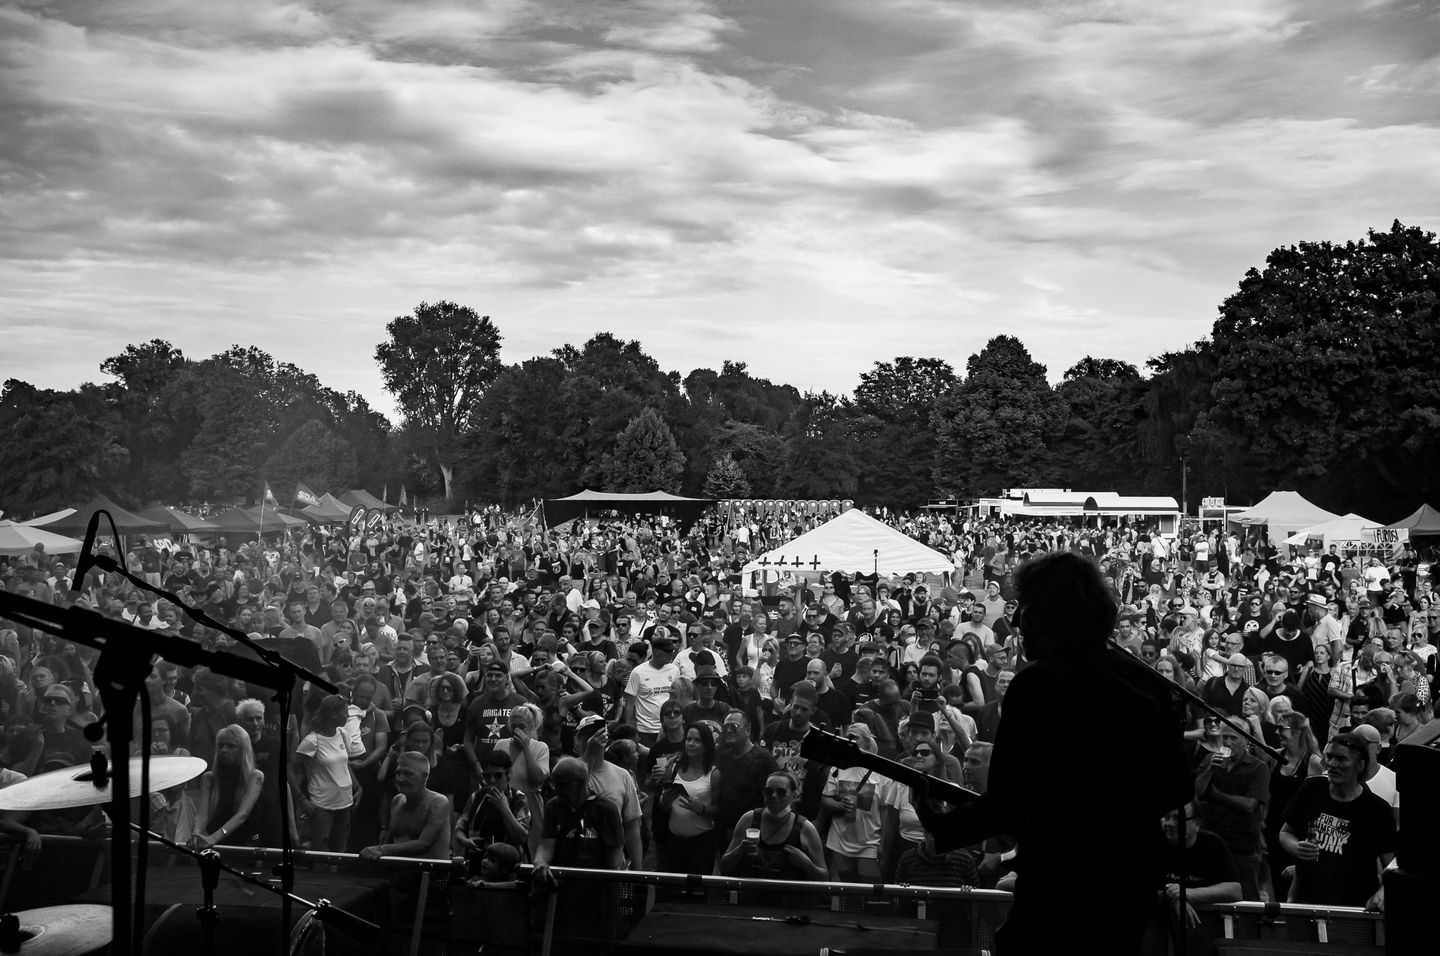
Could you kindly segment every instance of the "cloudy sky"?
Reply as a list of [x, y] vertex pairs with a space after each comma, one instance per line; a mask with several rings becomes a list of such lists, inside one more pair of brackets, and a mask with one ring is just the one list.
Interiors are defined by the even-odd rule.
[[806, 388], [847, 391], [876, 359], [937, 354], [957, 365], [999, 331], [1019, 335], [1055, 377], [1085, 353], [1142, 361], [1205, 336], [1221, 299], [1276, 245], [1357, 238], [1394, 220], [1440, 230], [1440, 7], [1431, 0], [556, 0], [54, 0], [0, 0], [0, 375], [64, 389], [101, 377], [97, 365], [129, 343], [162, 336], [198, 358], [237, 342], [257, 345], [389, 410], [371, 355], [387, 320], [424, 300], [453, 299], [492, 316], [505, 336], [503, 358], [514, 362], [604, 330], [639, 340], [664, 367], [681, 371], [743, 359], [758, 374]]

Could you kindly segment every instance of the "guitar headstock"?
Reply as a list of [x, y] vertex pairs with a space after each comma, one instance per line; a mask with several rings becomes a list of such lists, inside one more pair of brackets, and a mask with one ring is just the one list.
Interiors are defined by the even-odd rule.
[[801, 742], [800, 751], [802, 757], [830, 766], [844, 769], [857, 766], [862, 758], [859, 755], [864, 753], [856, 741], [821, 729], [813, 726]]

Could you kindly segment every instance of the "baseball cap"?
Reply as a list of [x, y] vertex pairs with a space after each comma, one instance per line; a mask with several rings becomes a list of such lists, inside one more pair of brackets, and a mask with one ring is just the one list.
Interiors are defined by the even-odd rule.
[[575, 732], [577, 736], [582, 736], [587, 737], [591, 736], [601, 727], [605, 725], [605, 718], [597, 714], [591, 714], [583, 718], [576, 727]]
[[497, 661], [492, 661], [485, 669], [486, 673], [496, 672], [504, 674], [508, 674], [510, 672], [504, 663]]
[[721, 679], [717, 669], [715, 667], [707, 665], [701, 665], [696, 668], [694, 682], [697, 683], [704, 680], [713, 680], [718, 681]]
[[1298, 611], [1294, 610], [1287, 610], [1282, 617], [1279, 627], [1289, 630], [1299, 630], [1302, 625], [1302, 618]]
[[408, 724], [412, 715], [417, 718], [429, 723], [431, 720], [431, 715], [429, 710], [423, 706], [417, 703], [412, 703], [405, 706], [402, 711], [402, 724]]
[[938, 726], [939, 714], [917, 712], [911, 714], [907, 723], [907, 729], [928, 730], [933, 733], [938, 733]]

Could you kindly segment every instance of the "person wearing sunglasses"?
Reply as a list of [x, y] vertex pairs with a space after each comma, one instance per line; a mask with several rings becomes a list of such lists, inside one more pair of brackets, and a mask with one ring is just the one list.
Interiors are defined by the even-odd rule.
[[770, 879], [824, 881], [829, 879], [822, 843], [814, 824], [796, 811], [795, 805], [800, 789], [795, 775], [779, 769], [768, 777], [762, 790], [763, 806], [746, 812], [735, 824], [729, 846], [721, 860], [721, 873]]

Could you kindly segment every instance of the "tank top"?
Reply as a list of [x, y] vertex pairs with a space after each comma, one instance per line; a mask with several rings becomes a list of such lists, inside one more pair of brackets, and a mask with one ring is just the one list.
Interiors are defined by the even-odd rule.
[[[784, 850], [787, 845], [803, 850], [801, 839], [805, 818], [795, 811], [790, 829], [785, 839], [777, 843], [760, 839], [758, 860], [746, 860], [740, 875], [769, 879], [798, 881], [809, 879], [808, 874], [795, 863]], [[758, 829], [764, 808], [756, 808], [751, 813], [750, 823]]]
[[[673, 835], [681, 837], [692, 837], [711, 831], [715, 823], [680, 805], [678, 801], [671, 807], [669, 829]], [[673, 782], [682, 787], [689, 799], [695, 802], [711, 802], [711, 774], [705, 773], [695, 780], [686, 780], [676, 774]]]

